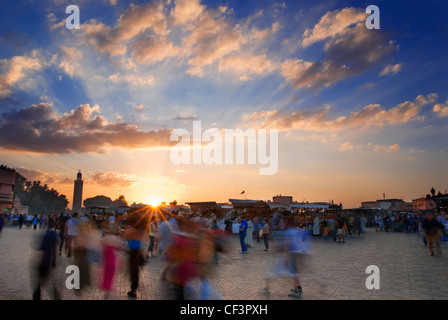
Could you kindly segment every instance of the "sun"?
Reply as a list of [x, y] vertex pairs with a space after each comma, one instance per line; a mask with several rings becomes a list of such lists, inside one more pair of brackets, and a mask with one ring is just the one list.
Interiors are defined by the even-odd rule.
[[148, 204], [152, 206], [152, 207], [156, 207], [160, 205], [161, 203], [160, 199], [156, 196], [153, 196], [148, 199]]

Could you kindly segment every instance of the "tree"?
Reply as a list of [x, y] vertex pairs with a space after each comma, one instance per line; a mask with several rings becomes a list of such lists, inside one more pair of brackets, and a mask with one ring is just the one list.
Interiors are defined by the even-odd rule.
[[104, 207], [110, 207], [112, 206], [112, 202], [111, 198], [107, 197], [103, 195], [99, 195], [94, 197], [85, 199], [83, 203], [85, 207], [95, 207], [99, 206]]
[[15, 195], [20, 199], [22, 205], [29, 207], [29, 212], [36, 214], [47, 214], [64, 211], [69, 203], [65, 195], [59, 193], [56, 189], [52, 188], [50, 189], [46, 183], [43, 187], [40, 181], [36, 181], [30, 182], [20, 175], [16, 175]]
[[128, 205], [126, 200], [124, 196], [122, 195], [120, 195], [117, 199], [113, 201], [112, 206], [117, 207], [123, 206], [127, 206]]

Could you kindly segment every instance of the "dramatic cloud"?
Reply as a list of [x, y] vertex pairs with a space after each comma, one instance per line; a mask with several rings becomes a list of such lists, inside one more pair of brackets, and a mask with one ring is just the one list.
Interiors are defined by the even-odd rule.
[[164, 13], [164, 4], [160, 1], [154, 1], [141, 5], [137, 5], [131, 4], [129, 8], [119, 19], [116, 25], [112, 28], [100, 23], [93, 21], [82, 25], [81, 29], [90, 43], [95, 45], [96, 49], [101, 52], [110, 54], [111, 56], [122, 55], [126, 53], [128, 41], [145, 32], [150, 31], [158, 35], [166, 35], [167, 31], [167, 24], [166, 17]]
[[288, 110], [290, 109], [279, 110], [263, 111], [243, 116], [243, 120], [246, 124], [257, 127], [277, 129], [281, 130], [296, 129], [325, 130], [338, 130], [347, 127], [360, 127], [381, 126], [399, 123], [406, 123], [410, 121], [420, 120], [424, 119], [419, 114], [423, 106], [434, 102], [437, 97], [436, 93], [425, 96], [419, 95], [414, 102], [407, 101], [387, 110], [377, 104], [369, 105], [358, 111], [352, 112], [349, 116], [331, 117], [329, 115], [330, 107], [328, 106], [322, 110], [308, 111]]
[[25, 79], [30, 72], [38, 70], [42, 67], [40, 62], [38, 58], [33, 57], [21, 56], [15, 56], [10, 59], [6, 59], [0, 60], [0, 67], [2, 71], [0, 75], [0, 97], [7, 96], [11, 91], [14, 85], [18, 85], [20, 81]]
[[84, 57], [82, 51], [74, 47], [70, 47], [62, 46], [60, 49], [60, 54], [53, 55], [52, 61], [53, 65], [55, 65], [61, 70], [68, 75], [73, 76], [82, 69], [80, 64], [80, 60]]
[[302, 45], [305, 47], [309, 46], [314, 43], [320, 41], [336, 36], [343, 35], [349, 31], [351, 26], [360, 22], [365, 21], [366, 17], [364, 10], [353, 8], [345, 8], [345, 9], [328, 12], [320, 19], [319, 23], [315, 25], [313, 29], [306, 29], [303, 36]]
[[46, 184], [51, 185], [55, 184], [59, 185], [64, 184], [73, 184], [73, 178], [70, 178], [62, 174], [58, 173], [50, 173], [21, 167], [14, 169], [28, 181], [40, 181], [42, 185]]
[[94, 114], [99, 112], [99, 106], [81, 105], [67, 114], [61, 115], [56, 114], [51, 105], [46, 103], [42, 103], [19, 110], [3, 113], [0, 119], [0, 147], [5, 150], [12, 151], [20, 151], [51, 154], [81, 152], [103, 152], [106, 147], [135, 148], [148, 148], [158, 146], [171, 146], [170, 135], [171, 130], [148, 131], [146, 132], [134, 125], [116, 122], [108, 123], [104, 117]]
[[206, 10], [206, 6], [200, 4], [200, 0], [175, 0], [175, 8], [171, 12], [171, 16], [173, 20], [173, 25], [180, 25], [192, 22], [199, 18], [202, 13]]
[[[209, 9], [203, 12], [197, 19], [193, 21], [188, 29], [189, 33], [184, 37], [182, 43], [186, 53], [189, 55], [188, 62], [190, 67], [186, 72], [196, 76], [203, 76], [204, 68], [213, 64], [219, 62], [219, 67], [218, 71], [227, 71], [234, 70], [241, 78], [241, 73], [248, 71], [251, 75], [262, 74], [272, 70], [271, 63], [266, 55], [257, 55], [252, 52], [265, 41], [268, 36], [276, 33], [279, 29], [278, 23], [274, 23], [268, 28], [261, 30], [247, 23], [239, 24], [230, 19], [229, 15], [226, 7], [221, 7], [216, 10]], [[241, 63], [244, 65], [238, 67], [237, 63]], [[250, 61], [242, 61], [247, 59]]]
[[249, 24], [250, 20], [234, 21], [232, 11], [226, 7], [208, 8], [197, 0], [178, 0], [173, 2], [174, 6], [158, 1], [142, 5], [131, 5], [119, 19], [115, 25], [111, 27], [93, 20], [81, 26], [83, 36], [88, 44], [93, 44], [96, 50], [114, 57], [132, 56], [137, 63], [151, 66], [175, 58], [177, 65], [187, 68], [182, 72], [199, 77], [204, 76], [205, 68], [218, 65], [218, 71], [227, 72], [233, 72], [244, 81], [256, 75], [263, 75], [274, 70], [271, 63], [265, 54], [256, 54], [255, 50], [271, 35], [279, 31], [280, 27], [279, 23], [275, 22], [265, 29], [259, 29]]
[[306, 61], [302, 59], [289, 59], [284, 62], [281, 67], [281, 72], [283, 76], [294, 89], [305, 88], [316, 89], [320, 87], [328, 87], [341, 80], [361, 74], [373, 67], [387, 55], [391, 53], [395, 48], [394, 43], [387, 40], [386, 35], [380, 32], [373, 33], [368, 30], [363, 23], [359, 23], [354, 27], [349, 29], [341, 35], [335, 36], [329, 39], [324, 46], [325, 58], [320, 61], [314, 62]]
[[227, 55], [233, 52], [237, 52], [240, 50], [243, 38], [239, 30], [229, 23], [225, 15], [218, 11], [208, 10], [201, 15], [193, 24], [191, 32], [183, 39], [183, 46], [190, 54], [188, 61], [190, 67], [186, 72], [196, 76], [203, 76], [203, 68], [209, 66], [218, 61]]

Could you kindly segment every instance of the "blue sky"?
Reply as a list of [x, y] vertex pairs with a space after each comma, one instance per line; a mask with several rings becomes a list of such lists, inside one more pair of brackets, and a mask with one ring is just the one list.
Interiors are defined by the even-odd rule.
[[[443, 191], [448, 188], [446, 168], [447, 159], [448, 79], [448, 25], [443, 14], [448, 7], [444, 1], [417, 2], [413, 1], [203, 1], [196, 0], [156, 1], [85, 0], [76, 2], [49, 1], [3, 1], [0, 6], [0, 143], [2, 162], [16, 169], [29, 179], [41, 179], [71, 197], [77, 169], [82, 169], [86, 181], [85, 196], [104, 194], [114, 198], [123, 194], [131, 201], [144, 202], [153, 197], [166, 201], [226, 201], [245, 189], [248, 198], [269, 199], [278, 193], [292, 195], [296, 201], [341, 201], [345, 207], [358, 207], [362, 201], [379, 199], [384, 195], [409, 201], [428, 193], [431, 187]], [[179, 128], [192, 129], [193, 120], [201, 121], [203, 129], [279, 129], [279, 166], [276, 175], [259, 176], [259, 165], [173, 165], [170, 160], [170, 131]], [[369, 30], [365, 27], [366, 7], [373, 4], [380, 8], [380, 30]], [[80, 11], [80, 29], [65, 29], [66, 6], [76, 4]]]

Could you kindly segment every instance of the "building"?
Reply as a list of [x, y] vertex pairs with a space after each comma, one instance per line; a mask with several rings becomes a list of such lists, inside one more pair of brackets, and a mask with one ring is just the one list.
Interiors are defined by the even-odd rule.
[[437, 211], [443, 214], [444, 214], [448, 213], [448, 194], [441, 194], [439, 191], [439, 194], [435, 196], [434, 195], [435, 204], [436, 202]]
[[15, 214], [19, 214], [28, 215], [29, 213], [29, 207], [27, 206], [22, 205], [20, 199], [17, 197], [15, 197], [14, 200], [13, 213]]
[[252, 218], [256, 216], [264, 216], [268, 217], [271, 213], [271, 209], [269, 205], [265, 202], [260, 200], [246, 200], [232, 199], [228, 199], [232, 204], [233, 208], [236, 212], [245, 214]]
[[299, 214], [316, 214], [314, 213], [323, 214], [331, 214], [336, 213], [342, 210], [342, 204], [338, 205], [333, 203], [325, 202], [307, 202], [297, 203], [297, 202], [290, 205], [289, 206], [291, 212]]
[[361, 208], [366, 209], [378, 209], [379, 207], [379, 203], [378, 205], [377, 201], [365, 201], [367, 202], [362, 202], [361, 204]]
[[209, 216], [209, 215], [213, 214], [217, 216], [219, 216], [223, 215], [225, 211], [224, 211], [220, 205], [219, 205], [214, 201], [210, 201], [206, 202], [188, 202], [186, 203], [191, 211], [197, 213]]
[[271, 201], [275, 204], [279, 204], [287, 206], [293, 203], [293, 197], [291, 196], [287, 196], [277, 195], [273, 197], [273, 201]]
[[12, 209], [14, 206], [14, 196], [15, 178], [16, 174], [15, 170], [2, 165], [0, 168], [0, 213], [11, 213]]
[[412, 210], [412, 204], [404, 201], [401, 199], [380, 199], [382, 200], [370, 201], [362, 202], [361, 204], [361, 208], [368, 209], [379, 209], [389, 211], [407, 211]]
[[72, 211], [75, 212], [81, 213], [82, 206], [82, 202], [83, 186], [82, 173], [79, 171], [77, 175], [77, 179], [74, 182], [74, 187], [73, 202]]
[[413, 199], [412, 202], [413, 210], [414, 212], [418, 212], [428, 210], [435, 210], [436, 208], [436, 203], [429, 193], [426, 197], [419, 198], [417, 199]]

